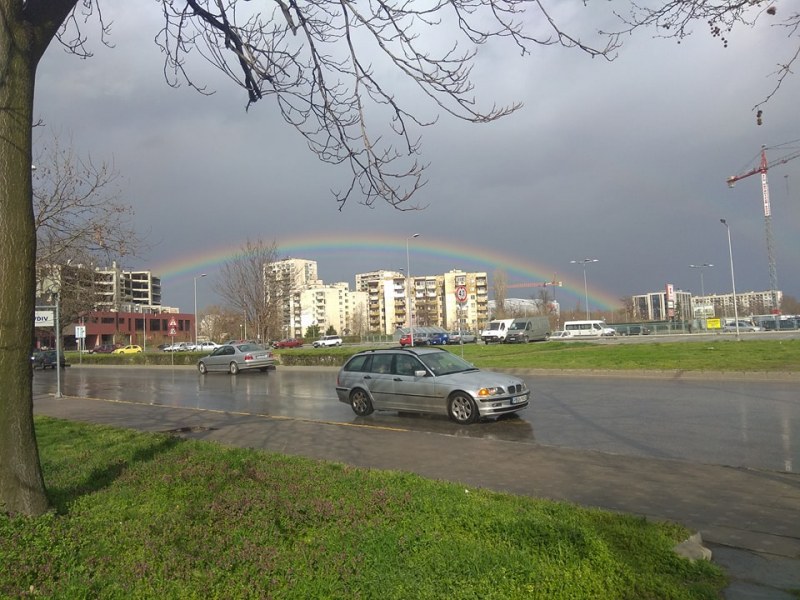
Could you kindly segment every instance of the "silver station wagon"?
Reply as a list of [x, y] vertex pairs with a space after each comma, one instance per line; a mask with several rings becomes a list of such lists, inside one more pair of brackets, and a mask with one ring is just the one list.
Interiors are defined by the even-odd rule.
[[481, 419], [516, 412], [528, 407], [530, 399], [530, 391], [523, 380], [509, 375], [480, 370], [456, 355], [441, 348], [425, 347], [368, 350], [353, 355], [338, 373], [336, 390], [339, 400], [350, 405], [357, 415], [366, 416], [377, 410], [392, 410], [447, 415], [458, 424], [469, 424]]
[[247, 342], [222, 345], [216, 348], [211, 354], [200, 359], [197, 364], [200, 374], [205, 374], [212, 371], [228, 372], [232, 375], [237, 375], [240, 371], [257, 369], [264, 372], [275, 365], [275, 358], [271, 351], [258, 344]]

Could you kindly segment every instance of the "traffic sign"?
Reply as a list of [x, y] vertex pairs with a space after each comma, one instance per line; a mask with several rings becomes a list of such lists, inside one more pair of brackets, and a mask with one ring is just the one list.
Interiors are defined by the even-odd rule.
[[462, 304], [466, 302], [468, 297], [466, 286], [460, 285], [456, 287], [455, 293], [457, 302], [462, 303]]
[[169, 321], [168, 326], [170, 329], [177, 328], [177, 321], [173, 316]]

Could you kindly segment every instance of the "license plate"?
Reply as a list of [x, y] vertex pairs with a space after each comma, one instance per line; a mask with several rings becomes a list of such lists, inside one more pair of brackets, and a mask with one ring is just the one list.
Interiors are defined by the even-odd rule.
[[523, 403], [527, 401], [527, 397], [525, 396], [518, 396], [516, 397], [512, 397], [511, 402], [511, 404], [514, 404]]

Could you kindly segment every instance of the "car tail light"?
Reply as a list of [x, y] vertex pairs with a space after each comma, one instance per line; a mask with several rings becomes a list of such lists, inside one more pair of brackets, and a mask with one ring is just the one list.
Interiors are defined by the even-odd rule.
[[244, 360], [246, 361], [250, 361], [254, 358], [252, 354], [247, 354], [244, 356]]

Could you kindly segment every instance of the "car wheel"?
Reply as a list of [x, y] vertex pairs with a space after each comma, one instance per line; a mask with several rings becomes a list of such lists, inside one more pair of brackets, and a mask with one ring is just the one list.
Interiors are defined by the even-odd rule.
[[356, 415], [361, 416], [366, 416], [372, 413], [374, 411], [371, 400], [367, 392], [361, 389], [357, 389], [352, 392], [350, 396], [350, 403], [352, 408]]
[[206, 363], [200, 362], [198, 365], [198, 369], [201, 375], [202, 374], [206, 374], [207, 372], [207, 368], [205, 364]]
[[468, 394], [461, 392], [457, 392], [450, 396], [448, 407], [448, 414], [451, 419], [457, 423], [464, 425], [473, 423], [477, 419], [478, 411], [474, 401]]
[[236, 362], [231, 362], [229, 368], [230, 373], [231, 375], [235, 375], [239, 372], [239, 368]]

